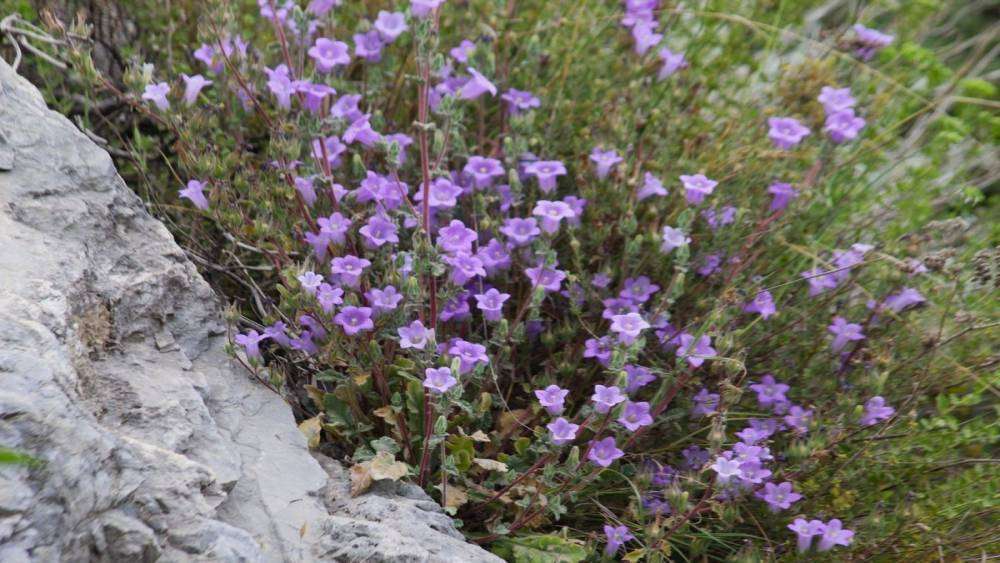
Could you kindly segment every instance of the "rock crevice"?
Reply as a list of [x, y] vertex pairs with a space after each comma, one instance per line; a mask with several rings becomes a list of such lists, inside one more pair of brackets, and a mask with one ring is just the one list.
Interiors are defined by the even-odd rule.
[[495, 557], [465, 542], [446, 515], [418, 487], [380, 483], [367, 495], [350, 499], [345, 471], [334, 460], [312, 457], [286, 403], [251, 378], [224, 353], [225, 331], [214, 294], [160, 222], [151, 217], [119, 177], [109, 156], [61, 116], [47, 109], [39, 92], [0, 60], [0, 142], [14, 160], [0, 178], [0, 445], [34, 457], [38, 464], [0, 466], [0, 561], [463, 561], [498, 561]]

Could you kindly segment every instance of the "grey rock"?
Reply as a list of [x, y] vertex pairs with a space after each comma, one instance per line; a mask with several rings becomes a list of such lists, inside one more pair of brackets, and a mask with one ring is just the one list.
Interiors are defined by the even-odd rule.
[[61, 116], [47, 109], [39, 92], [0, 60], [0, 132], [9, 170], [0, 169], [0, 443], [37, 459], [37, 464], [0, 466], [0, 561], [31, 561], [499, 561], [496, 557], [464, 541], [447, 516], [417, 487], [378, 483], [369, 494], [350, 499], [346, 472], [335, 460], [312, 457], [284, 399], [255, 381], [225, 354], [226, 334], [215, 295], [167, 232], [120, 179], [109, 156]]

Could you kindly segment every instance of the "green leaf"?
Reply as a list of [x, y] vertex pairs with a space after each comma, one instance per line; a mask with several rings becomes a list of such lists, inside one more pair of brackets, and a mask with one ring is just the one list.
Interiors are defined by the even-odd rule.
[[578, 540], [550, 534], [546, 535], [525, 536], [497, 541], [493, 552], [513, 563], [577, 563], [585, 560], [587, 556], [587, 551], [583, 543]]

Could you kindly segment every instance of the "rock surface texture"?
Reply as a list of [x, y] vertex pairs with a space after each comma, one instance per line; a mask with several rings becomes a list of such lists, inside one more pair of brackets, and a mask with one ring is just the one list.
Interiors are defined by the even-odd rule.
[[33, 456], [39, 465], [0, 465], [0, 562], [29, 561], [496, 561], [500, 560], [465, 541], [435, 503], [414, 486], [379, 482], [369, 494], [350, 499], [346, 473], [334, 460], [312, 457], [286, 403], [229, 360], [223, 349], [227, 339], [215, 296], [161, 223], [152, 218], [118, 176], [108, 155], [59, 115], [47, 109], [39, 92], [0, 60], [0, 224], [0, 445]]

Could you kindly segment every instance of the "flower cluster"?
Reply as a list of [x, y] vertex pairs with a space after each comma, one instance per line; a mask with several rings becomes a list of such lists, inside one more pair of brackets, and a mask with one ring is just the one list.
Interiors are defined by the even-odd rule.
[[[806, 337], [841, 376], [893, 318], [928, 302], [916, 288], [895, 286], [862, 309], [851, 292], [876, 246], [859, 242], [844, 250], [817, 252], [766, 268], [767, 234], [779, 231], [816, 197], [815, 184], [827, 161], [808, 162], [817, 143], [834, 158], [866, 131], [850, 89], [812, 84], [806, 100], [823, 104], [825, 124], [802, 117], [760, 117], [753, 122], [748, 149], [781, 163], [763, 175], [745, 178], [737, 167], [682, 157], [667, 166], [636, 140], [602, 132], [570, 151], [537, 140], [554, 101], [496, 58], [496, 47], [486, 35], [438, 44], [444, 0], [411, 0], [408, 7], [362, 14], [350, 25], [334, 12], [339, 0], [258, 1], [261, 24], [271, 29], [279, 49], [257, 50], [234, 33], [191, 54], [206, 76], [183, 74], [183, 108], [172, 108], [170, 82], [148, 83], [139, 97], [167, 117], [196, 109], [205, 97], [224, 101], [270, 131], [271, 143], [250, 180], [276, 193], [257, 213], [291, 217], [280, 233], [230, 210], [238, 183], [204, 167], [177, 194], [217, 221], [239, 221], [256, 235], [238, 248], [261, 253], [274, 267], [259, 314], [234, 339], [252, 370], [268, 367], [306, 385], [328, 434], [351, 445], [356, 460], [384, 447], [401, 456], [420, 485], [459, 486], [461, 503], [445, 494], [441, 502], [492, 537], [514, 532], [548, 510], [558, 520], [563, 502], [574, 502], [581, 487], [620, 476], [640, 478], [642, 501], [623, 506], [635, 519], [689, 513], [704, 507], [687, 503], [688, 493], [700, 489], [704, 505], [719, 507], [742, 502], [776, 514], [807, 503], [786, 465], [790, 451], [801, 451], [831, 413], [802, 387], [794, 364], [758, 354], [774, 333], [811, 331]], [[702, 73], [695, 49], [676, 53], [666, 46], [687, 47], [682, 38], [668, 37], [659, 0], [625, 0], [622, 22], [630, 35], [644, 81], [666, 92], [683, 92], [683, 81]], [[789, 525], [804, 552], [819, 535], [819, 551], [850, 544], [854, 534], [838, 521], [799, 520]], [[851, 419], [858, 430], [895, 420], [896, 413], [883, 396], [866, 391], [862, 415]], [[640, 532], [626, 518], [604, 526], [606, 555], [612, 556]], [[481, 515], [498, 508], [498, 498], [520, 511], [509, 525]], [[814, 111], [761, 109], [761, 115], [817, 115]], [[651, 445], [686, 424], [671, 446]], [[740, 344], [757, 330], [766, 331], [751, 347]], [[739, 402], [750, 416], [728, 417]], [[799, 315], [800, 303], [814, 305], [813, 313]]]

